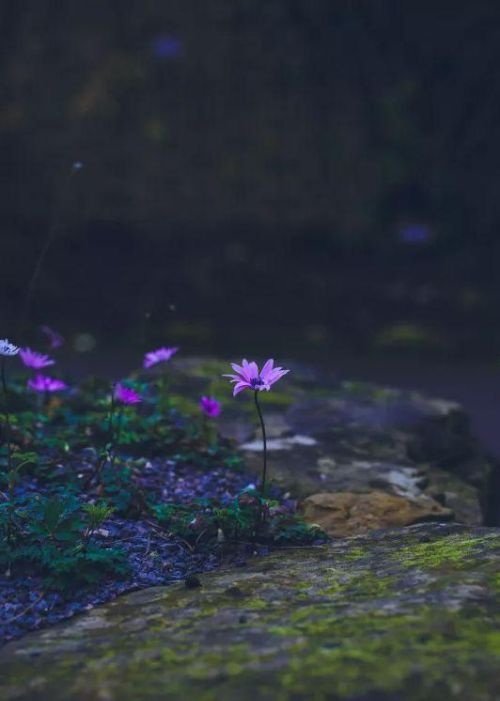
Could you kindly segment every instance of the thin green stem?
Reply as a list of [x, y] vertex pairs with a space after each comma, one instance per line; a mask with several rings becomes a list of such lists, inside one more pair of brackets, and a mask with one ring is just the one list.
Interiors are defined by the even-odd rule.
[[115, 395], [116, 385], [114, 382], [112, 385], [110, 409], [109, 411], [108, 434], [108, 441], [111, 445], [111, 467], [114, 467], [115, 455], [115, 448], [118, 437], [119, 439], [120, 425], [121, 413], [119, 413], [118, 420], [118, 431], [117, 431], [114, 420], [116, 405]]
[[113, 438], [113, 442], [111, 450], [112, 451], [111, 462], [111, 468], [115, 467], [114, 466], [116, 455], [116, 448], [119, 444], [120, 439], [121, 435], [122, 422], [123, 410], [123, 406], [120, 406], [117, 415], [116, 428], [114, 432]]
[[[11, 428], [10, 415], [8, 405], [8, 397], [6, 377], [6, 360], [4, 355], [1, 359], [0, 371], [2, 388], [4, 400], [5, 431], [6, 435], [7, 459], [8, 489], [8, 496], [9, 500], [8, 509], [7, 538], [9, 542], [12, 536], [14, 513], [14, 494], [15, 480], [12, 472], [11, 457]], [[10, 563], [8, 570], [10, 572]]]
[[169, 377], [166, 370], [161, 375], [158, 382], [159, 402], [159, 407], [161, 411], [168, 413], [171, 408], [170, 386]]
[[[110, 444], [114, 447], [114, 432], [113, 423], [115, 408], [115, 383], [112, 383], [111, 388], [111, 398], [109, 410], [107, 432], [108, 440], [108, 444]], [[95, 470], [91, 474], [85, 484], [87, 487], [91, 482], [92, 480], [98, 477], [104, 465], [106, 458], [104, 454], [104, 457], [100, 457], [96, 464]]]
[[115, 443], [118, 447], [120, 440], [121, 436], [122, 424], [123, 410], [123, 406], [120, 406], [117, 416], [117, 424], [115, 438]]
[[262, 498], [265, 498], [266, 490], [267, 462], [267, 444], [265, 426], [262, 413], [258, 399], [258, 390], [255, 390], [254, 394], [254, 398], [256, 407], [258, 414], [261, 426], [263, 441], [263, 462], [262, 483], [261, 490]]
[[115, 387], [116, 387], [115, 383], [112, 383], [111, 390], [111, 398], [109, 411], [108, 424], [108, 442], [111, 442], [113, 438], [113, 422], [115, 406]]
[[10, 415], [8, 407], [8, 398], [5, 365], [5, 356], [2, 356], [1, 361], [1, 379], [4, 402], [4, 410], [6, 434], [7, 456], [7, 469], [9, 473], [11, 469], [11, 432]]

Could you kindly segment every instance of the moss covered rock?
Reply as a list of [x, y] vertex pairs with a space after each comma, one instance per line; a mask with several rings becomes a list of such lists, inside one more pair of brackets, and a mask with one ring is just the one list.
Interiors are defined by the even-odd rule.
[[[260, 393], [267, 428], [270, 478], [299, 500], [318, 493], [351, 492], [365, 494], [376, 491], [400, 497], [402, 508], [397, 523], [410, 525], [415, 519], [411, 516], [406, 521], [407, 499], [419, 505], [423, 518], [442, 519], [444, 515], [436, 501], [454, 513], [456, 520], [472, 525], [484, 523], [484, 503], [494, 466], [471, 433], [466, 415], [458, 404], [427, 398], [418, 393], [386, 388], [358, 382], [339, 383], [315, 369], [292, 365], [292, 371], [268, 393]], [[252, 397], [244, 392], [235, 399], [231, 398], [231, 387], [221, 373], [228, 372], [229, 364], [218, 361], [185, 359], [179, 365], [177, 380], [182, 391], [210, 391], [223, 401], [223, 411], [218, 425], [223, 435], [235, 439], [240, 445], [250, 470], [260, 476], [262, 444]], [[384, 522], [373, 520], [374, 525], [384, 526]]]
[[145, 701], [193, 699], [201, 701], [333, 701], [342, 699], [426, 701], [496, 701], [500, 691], [500, 530], [441, 524], [424, 524], [335, 541], [329, 545], [279, 551], [237, 570], [221, 571], [201, 577], [202, 588], [190, 589], [180, 585], [137, 592], [58, 627], [30, 635], [5, 647], [0, 654], [0, 699], [7, 701], [103, 701]]

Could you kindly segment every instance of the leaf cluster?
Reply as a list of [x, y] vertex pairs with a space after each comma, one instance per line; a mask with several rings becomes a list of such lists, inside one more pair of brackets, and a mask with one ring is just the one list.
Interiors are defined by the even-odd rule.
[[215, 500], [203, 499], [187, 504], [155, 504], [151, 508], [160, 524], [170, 533], [183, 539], [191, 544], [210, 546], [217, 542], [245, 543], [258, 541], [270, 544], [299, 543], [303, 544], [326, 540], [326, 535], [317, 527], [313, 527], [303, 522], [298, 516], [283, 508], [275, 501], [263, 499], [256, 490], [244, 490], [228, 504], [222, 504]]
[[119, 576], [126, 574], [128, 568], [125, 554], [118, 549], [105, 547], [93, 539], [94, 533], [114, 510], [105, 503], [83, 504], [73, 495], [66, 494], [49, 497], [37, 495], [29, 497], [24, 503], [17, 498], [13, 503], [5, 502], [0, 505], [0, 566], [10, 571], [14, 568], [20, 572], [35, 572], [44, 576], [47, 586], [60, 589], [66, 589], [91, 584], [108, 575]]

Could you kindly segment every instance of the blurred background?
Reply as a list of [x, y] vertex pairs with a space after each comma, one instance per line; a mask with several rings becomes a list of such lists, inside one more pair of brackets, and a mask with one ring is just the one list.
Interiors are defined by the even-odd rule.
[[39, 324], [53, 325], [92, 363], [104, 353], [136, 353], [159, 344], [180, 345], [186, 353], [214, 353], [233, 358], [254, 354], [322, 363], [343, 373], [444, 394], [470, 404], [491, 444], [498, 440], [493, 409], [500, 391], [499, 275], [500, 5], [497, 0], [335, 0], [67, 0], [1, 0], [0, 208], [1, 236], [0, 282], [2, 334], [40, 346]]

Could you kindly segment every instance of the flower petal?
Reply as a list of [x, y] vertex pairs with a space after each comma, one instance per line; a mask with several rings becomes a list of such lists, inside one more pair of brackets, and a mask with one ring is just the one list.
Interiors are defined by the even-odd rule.
[[282, 377], [289, 372], [289, 370], [285, 370], [281, 368], [275, 368], [267, 379], [267, 381], [271, 383], [272, 384], [274, 383]]
[[245, 389], [246, 388], [250, 388], [252, 387], [248, 384], [250, 383], [244, 382], [243, 381], [236, 384], [233, 389], [233, 396], [235, 396]]
[[249, 379], [254, 379], [258, 377], [259, 377], [259, 371], [256, 362], [252, 361], [248, 366], [249, 375]]
[[242, 362], [242, 366], [238, 366], [237, 364], [233, 363], [231, 365], [234, 370], [244, 379], [248, 381], [252, 380], [251, 370], [250, 370], [252, 363], [249, 364], [247, 360], [243, 358]]
[[268, 359], [265, 363], [260, 373], [260, 376], [265, 382], [267, 378], [267, 375], [271, 373], [273, 369], [274, 360], [272, 359]]

